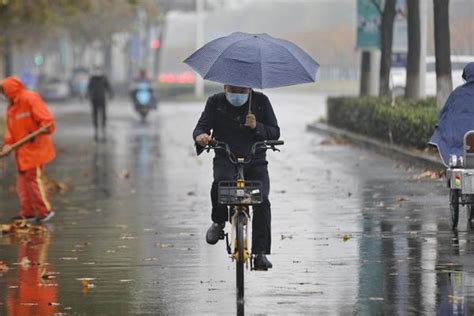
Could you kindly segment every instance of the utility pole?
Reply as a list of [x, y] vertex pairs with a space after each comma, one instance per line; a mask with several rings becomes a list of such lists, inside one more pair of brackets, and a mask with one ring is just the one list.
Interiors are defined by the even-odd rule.
[[[204, 0], [196, 0], [196, 49], [198, 49], [204, 45]], [[204, 93], [204, 82], [200, 75], [196, 73], [195, 92], [196, 97], [203, 97]]]

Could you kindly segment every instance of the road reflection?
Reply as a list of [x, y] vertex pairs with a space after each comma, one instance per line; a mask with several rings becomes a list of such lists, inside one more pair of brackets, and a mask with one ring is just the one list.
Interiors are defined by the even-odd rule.
[[11, 237], [13, 242], [18, 244], [18, 251], [16, 273], [16, 279], [13, 279], [8, 285], [6, 300], [6, 307], [7, 315], [51, 315], [57, 312], [57, 297], [58, 285], [55, 278], [54, 267], [48, 263], [48, 252], [51, 239], [51, 234], [49, 230], [45, 230], [38, 233], [30, 234], [31, 233], [18, 234]]

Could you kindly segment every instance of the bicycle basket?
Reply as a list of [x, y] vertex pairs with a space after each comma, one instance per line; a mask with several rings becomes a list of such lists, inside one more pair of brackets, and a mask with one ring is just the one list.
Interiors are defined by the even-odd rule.
[[259, 181], [245, 181], [244, 187], [242, 188], [237, 187], [236, 181], [220, 181], [218, 187], [218, 200], [220, 204], [229, 205], [254, 205], [262, 203], [262, 183]]

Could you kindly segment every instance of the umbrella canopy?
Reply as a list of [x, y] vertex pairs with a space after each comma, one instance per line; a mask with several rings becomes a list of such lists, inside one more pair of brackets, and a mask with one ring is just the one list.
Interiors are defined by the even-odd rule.
[[228, 36], [211, 41], [195, 52], [184, 61], [205, 79], [217, 82], [236, 86], [262, 89], [294, 85], [303, 83], [314, 82], [319, 65], [313, 58], [296, 45], [288, 41], [274, 38], [267, 34], [252, 34], [236, 32]]

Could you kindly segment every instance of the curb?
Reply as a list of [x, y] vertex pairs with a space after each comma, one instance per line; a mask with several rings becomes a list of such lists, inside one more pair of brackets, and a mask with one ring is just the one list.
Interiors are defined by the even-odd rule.
[[378, 153], [404, 162], [419, 167], [431, 170], [444, 171], [447, 169], [438, 158], [421, 152], [414, 152], [400, 146], [386, 143], [358, 134], [322, 123], [312, 123], [307, 125], [307, 130], [313, 132], [335, 136], [340, 136], [352, 143], [358, 146], [372, 150]]

